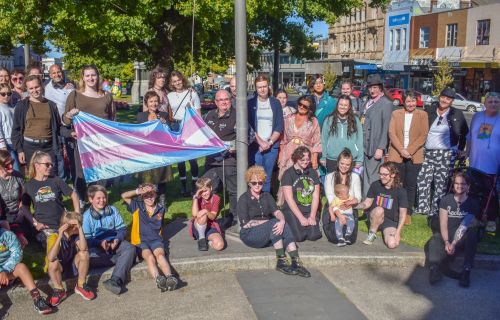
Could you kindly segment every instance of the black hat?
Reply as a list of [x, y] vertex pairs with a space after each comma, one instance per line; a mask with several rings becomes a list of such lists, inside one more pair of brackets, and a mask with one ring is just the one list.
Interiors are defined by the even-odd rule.
[[454, 99], [456, 94], [455, 90], [449, 87], [447, 87], [441, 91], [440, 96], [445, 96]]
[[369, 87], [375, 85], [382, 85], [383, 87], [383, 82], [379, 74], [369, 74], [367, 78], [367, 85], [365, 86]]

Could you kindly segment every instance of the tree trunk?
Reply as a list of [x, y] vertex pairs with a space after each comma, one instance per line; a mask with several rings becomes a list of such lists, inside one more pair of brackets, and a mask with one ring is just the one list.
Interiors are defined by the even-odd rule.
[[272, 85], [273, 93], [274, 93], [278, 90], [279, 86], [279, 81], [280, 57], [280, 51], [279, 46], [275, 46], [273, 52], [273, 78]]

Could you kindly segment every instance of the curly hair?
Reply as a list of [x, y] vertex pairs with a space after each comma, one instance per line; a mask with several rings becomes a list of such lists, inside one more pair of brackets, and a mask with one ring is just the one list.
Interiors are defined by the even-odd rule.
[[175, 70], [171, 72], [168, 78], [168, 86], [170, 91], [175, 91], [175, 89], [172, 84], [172, 78], [174, 77], [178, 77], [182, 82], [182, 89], [184, 90], [189, 88], [189, 84], [187, 78], [180, 72]]
[[254, 175], [262, 181], [265, 181], [267, 177], [267, 176], [263, 167], [262, 166], [254, 165], [247, 169], [247, 170], [245, 173], [245, 180], [248, 184]]
[[[156, 80], [159, 75], [163, 75], [165, 78], [166, 80], [166, 74], [164, 70], [160, 67], [157, 67], [151, 71], [149, 80], [148, 87], [150, 89], [154, 88], [154, 85]], [[166, 90], [167, 81], [165, 84], [163, 88], [160, 89]]]
[[346, 95], [340, 95], [338, 99], [336, 107], [332, 113], [328, 116], [332, 118], [332, 122], [330, 128], [330, 135], [338, 136], [337, 125], [339, 121], [340, 117], [340, 113], [338, 107], [341, 100], [346, 100], [349, 104], [349, 109], [347, 113], [347, 126], [348, 124], [347, 132], [347, 136], [349, 137], [357, 132], [356, 119], [354, 113], [352, 109], [352, 103], [350, 97]]
[[399, 172], [397, 165], [393, 162], [384, 162], [384, 163], [380, 165], [379, 173], [381, 168], [386, 168], [384, 169], [388, 170], [390, 175], [394, 175], [393, 182], [391, 186], [391, 189], [401, 187], [400, 173]]

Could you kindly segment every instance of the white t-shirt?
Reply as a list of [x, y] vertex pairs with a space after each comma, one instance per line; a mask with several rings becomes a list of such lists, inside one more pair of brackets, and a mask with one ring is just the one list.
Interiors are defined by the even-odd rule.
[[470, 130], [467, 136], [467, 139], [470, 143], [471, 151], [470, 149], [469, 163], [470, 167], [478, 169], [488, 174], [497, 174], [500, 168], [500, 114], [498, 114], [494, 117], [487, 117], [484, 111], [475, 114], [473, 117]]
[[426, 149], [433, 150], [448, 150], [452, 149], [449, 128], [447, 118], [448, 112], [449, 114], [449, 109], [441, 116], [438, 115], [430, 127], [425, 146]]
[[196, 110], [200, 110], [201, 106], [199, 97], [195, 90], [187, 89], [179, 93], [177, 92], [171, 92], [167, 94], [168, 102], [172, 109], [174, 116], [174, 120], [183, 121], [186, 110], [186, 107], [190, 106]]
[[52, 79], [45, 87], [44, 97], [56, 103], [59, 114], [62, 117], [65, 111], [66, 102], [68, 95], [75, 89], [55, 88], [53, 84], [53, 83]]
[[6, 144], [12, 144], [11, 137], [13, 122], [13, 117], [14, 109], [8, 105], [4, 104], [0, 104], [0, 148], [6, 148]]
[[269, 99], [263, 102], [257, 99], [257, 133], [261, 139], [265, 140], [269, 140], [272, 134], [273, 116], [273, 112], [271, 108], [270, 101]]
[[413, 113], [405, 113], [404, 125], [404, 129], [403, 133], [404, 133], [403, 147], [406, 149], [408, 147], [409, 143], [410, 135], [409, 136], [411, 124], [413, 115]]

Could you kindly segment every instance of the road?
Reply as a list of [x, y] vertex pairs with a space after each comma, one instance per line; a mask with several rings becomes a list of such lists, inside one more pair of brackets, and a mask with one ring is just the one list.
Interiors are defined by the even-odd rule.
[[[285, 319], [385, 319], [470, 319], [479, 320], [496, 318], [500, 312], [500, 292], [497, 287], [500, 282], [500, 271], [473, 270], [470, 289], [460, 288], [455, 280], [446, 279], [432, 288], [427, 281], [427, 271], [421, 267], [407, 268], [356, 266], [337, 267], [314, 270], [310, 279], [284, 275], [275, 271], [257, 271], [187, 275], [183, 276], [184, 286], [177, 291], [162, 293], [156, 288], [153, 280], [138, 280], [129, 284], [127, 292], [118, 297], [109, 293], [104, 289], [99, 290], [97, 299], [93, 301], [83, 301], [80, 296], [73, 294], [59, 306], [59, 310], [54, 314], [43, 318], [48, 319], [215, 319], [270, 319], [274, 320]], [[29, 299], [13, 300], [10, 307], [4, 305], [3, 312], [8, 312], [8, 319], [25, 319], [42, 318], [36, 315]]]

